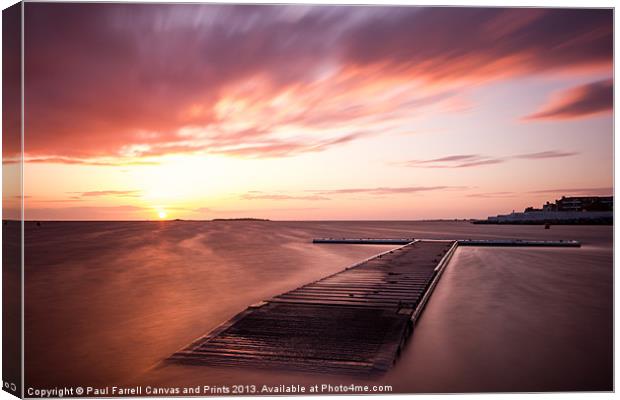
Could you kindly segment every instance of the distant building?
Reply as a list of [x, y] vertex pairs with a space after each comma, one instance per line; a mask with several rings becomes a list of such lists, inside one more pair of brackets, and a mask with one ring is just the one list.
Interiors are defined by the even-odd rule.
[[532, 207], [528, 207], [522, 212], [513, 212], [509, 214], [490, 217], [485, 220], [476, 221], [473, 223], [510, 224], [602, 224], [613, 224], [613, 196], [596, 196], [568, 197], [564, 196], [553, 203], [547, 202], [540, 209]]
[[561, 199], [557, 200], [553, 204], [548, 202], [542, 208], [543, 211], [575, 211], [579, 212], [584, 211], [613, 211], [613, 196], [598, 196], [576, 197], [569, 197], [563, 196]]

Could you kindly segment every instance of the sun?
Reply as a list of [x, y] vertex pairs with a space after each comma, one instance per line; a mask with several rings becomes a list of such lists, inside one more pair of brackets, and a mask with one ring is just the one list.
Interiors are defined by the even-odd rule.
[[158, 212], [158, 215], [160, 219], [165, 219], [167, 217], [167, 213], [164, 211], [162, 210]]

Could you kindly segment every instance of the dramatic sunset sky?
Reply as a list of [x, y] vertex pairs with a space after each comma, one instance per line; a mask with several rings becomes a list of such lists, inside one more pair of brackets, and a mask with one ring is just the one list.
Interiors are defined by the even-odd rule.
[[[611, 195], [613, 183], [612, 64], [612, 10], [378, 7], [77, 4], [25, 4], [25, 215], [27, 219], [124, 219], [261, 217], [275, 219], [411, 219], [481, 217], [539, 205], [562, 195]], [[17, 145], [4, 151], [17, 156]]]

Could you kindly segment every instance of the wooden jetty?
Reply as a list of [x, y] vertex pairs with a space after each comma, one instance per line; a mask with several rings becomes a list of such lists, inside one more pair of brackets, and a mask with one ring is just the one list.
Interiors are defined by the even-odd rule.
[[219, 366], [240, 366], [361, 375], [374, 375], [387, 371], [400, 353], [402, 347], [410, 334], [443, 270], [457, 246], [457, 241], [412, 241], [399, 248], [385, 252], [339, 272], [252, 306], [203, 337], [169, 357], [169, 361], [183, 363]]
[[396, 245], [400, 244], [402, 245], [410, 243], [414, 241], [414, 238], [317, 238], [313, 239], [313, 243], [320, 244], [365, 244]]
[[499, 247], [581, 247], [581, 242], [574, 240], [521, 240], [517, 239], [501, 240], [496, 240], [464, 239], [466, 240], [458, 240], [459, 246], [476, 246]]
[[[581, 242], [574, 240], [533, 240], [511, 239], [455, 239], [459, 246], [476, 246], [499, 247], [581, 247]], [[313, 243], [320, 244], [406, 244], [414, 241], [414, 239], [400, 238], [318, 238], [313, 240]], [[421, 239], [424, 241], [432, 241], [432, 239]], [[450, 240], [448, 239], [438, 239], [441, 241]]]
[[411, 333], [442, 272], [458, 246], [497, 246], [580, 247], [579, 241], [492, 240], [380, 239], [344, 239], [313, 239], [314, 243], [373, 244], [405, 244], [395, 249], [384, 252], [337, 273], [251, 306], [222, 325], [169, 357], [169, 362], [218, 366], [243, 366], [255, 368], [274, 368], [312, 372], [363, 375], [381, 374], [389, 369], [399, 355], [404, 344]]

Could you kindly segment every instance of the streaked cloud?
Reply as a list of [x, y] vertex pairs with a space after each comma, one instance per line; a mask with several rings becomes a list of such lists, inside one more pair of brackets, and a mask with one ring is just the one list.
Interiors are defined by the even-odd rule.
[[613, 195], [613, 187], [597, 187], [595, 188], [566, 188], [550, 189], [546, 189], [531, 191], [528, 193], [543, 194], [554, 194], [570, 196], [571, 195], [591, 195], [595, 196], [608, 195]]
[[82, 206], [60, 207], [29, 207], [24, 211], [26, 219], [31, 220], [118, 220], [147, 219], [152, 213], [152, 209], [144, 207], [129, 205], [119, 205], [117, 206]]
[[241, 199], [248, 200], [294, 200], [317, 201], [323, 201], [330, 200], [334, 197], [353, 194], [361, 194], [377, 196], [407, 194], [432, 191], [451, 190], [462, 190], [468, 188], [464, 186], [408, 186], [404, 187], [379, 187], [357, 188], [331, 189], [306, 190], [306, 192], [310, 192], [315, 194], [307, 195], [280, 193], [267, 193], [260, 191], [250, 191], [240, 196]]
[[506, 161], [502, 158], [494, 158], [476, 154], [468, 154], [466, 155], [454, 155], [431, 159], [425, 160], [411, 160], [399, 163], [397, 165], [422, 168], [464, 168], [487, 165], [496, 164]]
[[[468, 188], [464, 186], [408, 186], [406, 187], [380, 187], [358, 188], [306, 190], [306, 191], [314, 194], [282, 193], [268, 193], [261, 191], [250, 191], [241, 195], [239, 199], [248, 200], [290, 201], [292, 200], [307, 201], [327, 201], [339, 196], [344, 196], [354, 194], [359, 194], [377, 196], [409, 194], [433, 191], [450, 190], [463, 190]], [[205, 211], [214, 211], [209, 209], [205, 209]]]
[[80, 202], [85, 200], [81, 197], [77, 196], [70, 196], [72, 197], [61, 199], [38, 199], [32, 200], [32, 203], [54, 203], [52, 204], [61, 203], [75, 203]]
[[313, 190], [313, 192], [326, 195], [360, 194], [377, 195], [407, 194], [432, 191], [449, 190], [458, 190], [467, 189], [467, 186], [409, 186], [405, 187], [383, 187], [361, 188], [332, 189], [328, 190]]
[[253, 191], [244, 194], [240, 196], [241, 199], [248, 200], [276, 200], [274, 201], [283, 200], [294, 200], [315, 201], [319, 201], [330, 200], [330, 198], [324, 196], [316, 195], [298, 195], [276, 194], [271, 194], [258, 191]]
[[613, 107], [613, 83], [612, 79], [607, 79], [575, 87], [554, 95], [548, 104], [542, 106], [540, 110], [523, 118], [525, 120], [560, 120], [584, 118], [603, 113], [608, 113], [612, 111]]
[[534, 153], [530, 153], [518, 155], [514, 156], [514, 158], [527, 159], [537, 160], [539, 159], [560, 158], [573, 156], [580, 154], [576, 152], [565, 152], [557, 151], [551, 150], [553, 151], [546, 151]]
[[[246, 158], [283, 157], [327, 150], [402, 127], [436, 107], [458, 110], [471, 107], [459, 100], [466, 87], [488, 81], [532, 74], [612, 71], [612, 11], [599, 9], [453, 8], [255, 5], [30, 3], [26, 15], [26, 107], [31, 115], [27, 129], [26, 153], [30, 161], [68, 164], [117, 165], [127, 159], [135, 161], [170, 154], [217, 154]], [[471, 166], [501, 162], [496, 160], [477, 160], [462, 163]], [[19, 143], [5, 144], [6, 153], [17, 152]], [[359, 135], [359, 126], [368, 132]]]
[[[62, 157], [24, 157], [24, 163], [31, 164], [60, 164], [79, 165], [102, 166], [124, 166], [147, 165], [158, 165], [158, 161], [138, 160], [131, 160], [119, 158], [110, 159], [108, 156], [106, 159], [96, 158], [84, 158]], [[3, 160], [3, 164], [16, 164], [22, 160], [18, 158], [9, 159]]]
[[69, 192], [67, 193], [79, 195], [79, 197], [83, 198], [88, 197], [105, 197], [109, 196], [114, 197], [140, 197], [140, 191], [134, 190], [100, 190], [96, 191], [76, 192]]
[[292, 140], [286, 141], [278, 141], [270, 140], [260, 142], [253, 146], [242, 145], [224, 146], [219, 146], [216, 142], [211, 146], [206, 147], [206, 152], [214, 154], [219, 154], [244, 157], [245, 158], [264, 158], [285, 157], [314, 152], [320, 152], [337, 145], [347, 143], [370, 134], [367, 132], [357, 132], [327, 140], [313, 141]]
[[376, 63], [385, 63], [401, 68], [408, 66], [417, 74], [434, 81], [482, 80], [552, 70], [562, 70], [609, 65], [612, 43], [611, 14], [602, 10], [553, 9], [450, 8], [398, 9], [388, 18], [380, 14], [353, 28], [345, 34], [348, 60], [361, 65]]
[[499, 198], [507, 198], [516, 197], [517, 193], [509, 191], [500, 191], [498, 192], [489, 192], [477, 193], [467, 194], [466, 197], [479, 198], [492, 198], [490, 199]]
[[482, 158], [480, 155], [472, 154], [466, 155], [454, 155], [448, 156], [427, 160], [414, 161], [415, 163], [420, 164], [430, 164], [434, 163], [453, 162], [469, 162], [481, 159]]
[[394, 165], [421, 168], [465, 168], [490, 165], [503, 163], [513, 159], [518, 159], [539, 160], [568, 157], [580, 154], [576, 152], [557, 151], [555, 150], [549, 150], [547, 151], [521, 154], [512, 156], [497, 157], [474, 154], [460, 154], [447, 156], [425, 160], [412, 160], [396, 163]]

